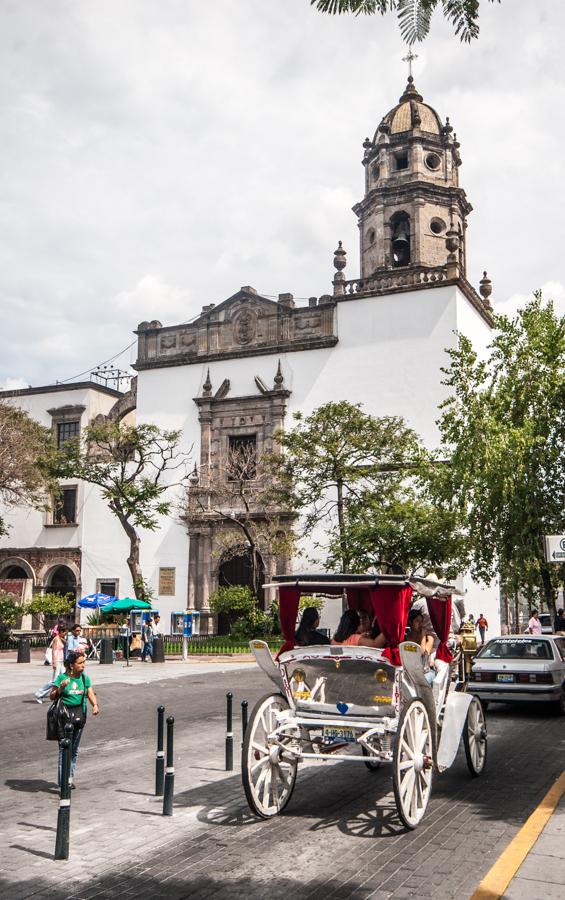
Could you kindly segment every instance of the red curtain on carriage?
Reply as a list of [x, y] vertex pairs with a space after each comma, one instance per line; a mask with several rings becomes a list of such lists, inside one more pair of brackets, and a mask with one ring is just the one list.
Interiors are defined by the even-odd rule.
[[447, 598], [441, 599], [437, 597], [430, 597], [426, 598], [428, 610], [433, 627], [439, 639], [439, 644], [435, 652], [436, 659], [442, 660], [447, 663], [451, 662], [453, 656], [446, 643], [450, 633], [452, 617], [452, 599], [449, 595]]
[[387, 645], [383, 651], [383, 655], [388, 658], [391, 663], [396, 666], [400, 665], [400, 659], [398, 645], [404, 639], [412, 594], [412, 587], [408, 585], [381, 585], [370, 591], [372, 607], [382, 633], [385, 637]]
[[284, 642], [277, 655], [277, 659], [283, 653], [294, 648], [295, 646], [296, 623], [298, 612], [301, 590], [294, 586], [290, 587], [284, 586], [279, 587], [279, 609], [281, 628], [284, 639]]

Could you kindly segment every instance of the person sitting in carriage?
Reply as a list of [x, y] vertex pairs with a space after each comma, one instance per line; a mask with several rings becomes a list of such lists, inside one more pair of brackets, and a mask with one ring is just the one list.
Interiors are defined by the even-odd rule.
[[360, 617], [358, 612], [352, 609], [348, 609], [342, 615], [337, 629], [331, 642], [334, 645], [347, 645], [380, 648], [384, 648], [387, 643], [383, 634], [379, 634], [375, 639], [361, 632], [362, 627]]
[[303, 612], [300, 623], [296, 632], [295, 642], [298, 646], [329, 645], [329, 640], [327, 636], [318, 630], [320, 619], [317, 607], [306, 607]]

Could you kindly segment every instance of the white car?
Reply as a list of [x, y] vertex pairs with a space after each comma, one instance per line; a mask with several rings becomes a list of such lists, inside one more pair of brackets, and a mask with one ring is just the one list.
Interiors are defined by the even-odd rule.
[[524, 702], [535, 701], [552, 703], [556, 712], [565, 715], [565, 638], [553, 635], [510, 635], [490, 639], [474, 658], [468, 684], [468, 690], [480, 698], [484, 707], [490, 702]]

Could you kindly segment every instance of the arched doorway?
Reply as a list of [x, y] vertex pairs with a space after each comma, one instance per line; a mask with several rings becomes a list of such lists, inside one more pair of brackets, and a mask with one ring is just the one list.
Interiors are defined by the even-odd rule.
[[[53, 569], [48, 577], [46, 587], [47, 592], [64, 596], [71, 595], [72, 600], [76, 602], [77, 594], [77, 584], [75, 575], [68, 566], [60, 565]], [[59, 617], [45, 615], [45, 625], [46, 629], [52, 627]], [[73, 605], [68, 616], [69, 620], [74, 620], [76, 607], [77, 606]]]
[[[253, 574], [251, 551], [247, 550], [238, 555], [230, 557], [221, 562], [219, 569], [218, 582], [219, 587], [244, 586], [249, 587], [254, 593]], [[259, 577], [258, 582], [261, 586], [257, 592], [257, 598], [260, 608], [264, 610], [264, 593], [262, 587], [265, 579], [264, 574], [264, 563], [259, 555]], [[229, 634], [229, 622], [226, 614], [219, 614], [218, 619], [218, 634]]]
[[[30, 574], [23, 566], [16, 563], [8, 564], [8, 565], [0, 571], [0, 580], [14, 581], [27, 580], [31, 578]], [[39, 629], [39, 618], [35, 613], [32, 617], [32, 622], [31, 626], [33, 630]], [[15, 629], [20, 629], [22, 626], [22, 616], [18, 616], [14, 624]]]
[[29, 574], [21, 566], [17, 565], [10, 565], [0, 573], [0, 578], [5, 579], [29, 579]]

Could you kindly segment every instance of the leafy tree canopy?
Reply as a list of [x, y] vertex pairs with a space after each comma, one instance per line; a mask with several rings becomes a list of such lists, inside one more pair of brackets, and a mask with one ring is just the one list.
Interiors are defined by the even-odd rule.
[[551, 302], [544, 303], [539, 291], [514, 319], [502, 315], [495, 318], [496, 331], [486, 359], [480, 359], [470, 341], [460, 334], [457, 349], [450, 351], [451, 364], [444, 374], [452, 395], [443, 405], [439, 424], [444, 444], [443, 455], [450, 455], [451, 465], [442, 467], [435, 494], [449, 503], [454, 502], [467, 520], [473, 555], [473, 571], [476, 576], [487, 580], [499, 573], [508, 590], [522, 591], [531, 599], [541, 595], [553, 609], [560, 567], [544, 561], [543, 536], [565, 531], [565, 318], [557, 315]]
[[464, 540], [454, 512], [435, 508], [426, 491], [428, 468], [426, 456], [416, 434], [399, 417], [371, 417], [358, 405], [340, 401], [324, 404], [307, 417], [295, 413], [295, 428], [277, 435], [283, 452], [277, 466], [286, 504], [301, 515], [301, 534], [315, 540], [315, 534], [323, 533], [316, 543], [316, 549], [324, 553], [326, 568], [350, 571], [370, 567], [378, 570], [428, 568], [458, 561], [464, 554]]
[[[441, 9], [445, 18], [453, 27], [456, 35], [461, 41], [469, 43], [473, 39], [477, 38], [479, 33], [479, 0], [310, 0], [310, 3], [323, 13], [334, 15], [344, 14], [365, 15], [385, 14], [390, 11], [397, 13], [400, 28], [403, 38], [409, 46], [424, 40], [429, 34], [432, 16], [436, 9]], [[489, 2], [500, 2], [500, 0], [489, 0]]]
[[[50, 474], [50, 466], [56, 453], [52, 432], [35, 421], [24, 411], [8, 403], [0, 401], [0, 500], [7, 508], [24, 505], [39, 507], [47, 505], [50, 492], [57, 491], [57, 485]], [[8, 527], [5, 521], [0, 516], [0, 535], [7, 533]]]
[[[147, 593], [140, 564], [140, 529], [155, 531], [159, 526], [159, 517], [169, 514], [173, 500], [168, 492], [186, 480], [188, 454], [179, 450], [181, 432], [162, 430], [152, 424], [129, 425], [105, 419], [95, 421], [84, 430], [82, 437], [66, 441], [56, 468], [57, 477], [74, 477], [98, 486], [112, 513], [117, 517], [129, 540], [130, 550], [127, 561], [137, 599], [144, 599]], [[165, 476], [166, 471], [174, 474], [172, 479]]]

